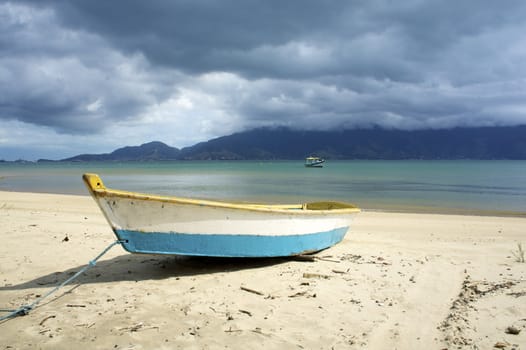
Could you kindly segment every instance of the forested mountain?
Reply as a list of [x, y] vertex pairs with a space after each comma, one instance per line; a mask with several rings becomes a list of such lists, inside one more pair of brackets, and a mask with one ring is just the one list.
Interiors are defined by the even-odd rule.
[[160, 142], [152, 142], [137, 146], [120, 148], [111, 153], [95, 155], [86, 154], [64, 159], [64, 161], [107, 161], [193, 160], [224, 159], [236, 160], [295, 159], [302, 159], [306, 156], [313, 154], [330, 159], [526, 159], [526, 125], [515, 127], [491, 127], [404, 131], [405, 130], [387, 130], [378, 128], [335, 131], [297, 131], [284, 128], [273, 128], [257, 129], [217, 138], [179, 150]]
[[142, 161], [165, 160], [173, 160], [178, 159], [180, 152], [177, 148], [171, 147], [161, 142], [156, 141], [147, 143], [138, 146], [129, 146], [118, 149], [110, 153], [102, 154], [84, 154], [65, 159], [62, 161]]

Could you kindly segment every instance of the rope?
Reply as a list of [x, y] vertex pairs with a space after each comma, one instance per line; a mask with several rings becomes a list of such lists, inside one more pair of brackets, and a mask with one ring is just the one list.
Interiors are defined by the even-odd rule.
[[9, 314], [4, 316], [0, 317], [0, 322], [8, 319], [27, 315], [33, 309], [42, 301], [58, 290], [72, 281], [89, 269], [95, 266], [98, 260], [110, 250], [114, 246], [118, 244], [124, 243], [125, 241], [118, 240], [113, 242], [107, 247], [84, 267], [72, 276], [42, 296], [36, 299], [32, 304], [24, 305], [15, 310], [0, 310], [4, 312], [6, 311], [10, 312]]

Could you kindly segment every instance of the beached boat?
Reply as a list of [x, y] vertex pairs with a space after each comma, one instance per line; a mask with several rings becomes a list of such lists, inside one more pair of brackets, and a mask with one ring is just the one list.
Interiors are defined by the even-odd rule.
[[186, 255], [228, 257], [265, 257], [298, 255], [323, 250], [341, 241], [349, 229], [351, 217], [361, 210], [350, 204], [335, 202], [320, 202], [291, 205], [240, 204], [143, 194], [106, 188], [97, 174], [84, 174], [83, 178], [91, 194], [118, 238], [126, 250], [133, 253], [144, 253]]
[[310, 167], [319, 168], [323, 167], [323, 163], [326, 161], [323, 159], [318, 157], [310, 156], [312, 157], [307, 157], [305, 160], [305, 167]]

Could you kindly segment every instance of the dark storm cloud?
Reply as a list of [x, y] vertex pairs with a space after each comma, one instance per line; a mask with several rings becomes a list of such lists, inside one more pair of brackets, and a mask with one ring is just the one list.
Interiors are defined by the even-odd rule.
[[[470, 64], [480, 60], [491, 68], [500, 63], [489, 59], [499, 57], [498, 49], [505, 45], [498, 39], [505, 39], [512, 45], [521, 39], [526, 5], [523, 1], [509, 1], [503, 4], [492, 1], [474, 1], [447, 3], [440, 1], [406, 1], [394, 4], [390, 1], [160, 1], [113, 1], [109, 2], [77, 1], [51, 2], [64, 26], [97, 34], [124, 50], [143, 53], [151, 62], [193, 72], [226, 71], [241, 73], [249, 77], [296, 78], [315, 78], [320, 76], [348, 74], [400, 81], [419, 81], [442, 68], [445, 74], [454, 72], [455, 59], [475, 59]], [[510, 31], [500, 36], [498, 31]], [[483, 37], [493, 32], [495, 36]]]
[[[522, 1], [404, 1], [82, 1], [50, 1], [42, 0], [0, 4], [0, 64], [0, 119], [14, 119], [38, 125], [47, 125], [64, 132], [93, 132], [118, 121], [139, 119], [151, 109], [179, 96], [188, 88], [202, 95], [212, 90], [199, 77], [211, 73], [229, 73], [240, 79], [243, 91], [212, 88], [226, 117], [235, 116], [243, 128], [266, 125], [287, 125], [300, 128], [364, 127], [378, 125], [393, 128], [437, 128], [472, 125], [513, 125], [526, 123], [526, 39], [526, 3]], [[223, 132], [219, 123], [215, 123], [215, 134]]]
[[[150, 61], [183, 70], [200, 73], [219, 70], [239, 72], [258, 76], [271, 74], [274, 68], [279, 68], [280, 62], [275, 63], [275, 67], [269, 66], [268, 57], [254, 57], [254, 51], [265, 47], [274, 48], [296, 41], [306, 40], [334, 19], [343, 9], [343, 2], [290, 2], [232, 1], [155, 1], [151, 2], [135, 1], [95, 2], [75, 1], [52, 1], [44, 3], [54, 7], [61, 22], [65, 27], [97, 33], [118, 47], [129, 52], [142, 52]], [[34, 4], [43, 4], [38, 1]]]
[[52, 127], [60, 132], [71, 133], [94, 132], [113, 122], [132, 118], [150, 105], [163, 98], [167, 76], [149, 72], [149, 65], [140, 54], [124, 56], [110, 47], [100, 36], [84, 31], [75, 31], [59, 26], [54, 9], [36, 8], [9, 3], [0, 3], [0, 96], [0, 119], [14, 119], [27, 123]]

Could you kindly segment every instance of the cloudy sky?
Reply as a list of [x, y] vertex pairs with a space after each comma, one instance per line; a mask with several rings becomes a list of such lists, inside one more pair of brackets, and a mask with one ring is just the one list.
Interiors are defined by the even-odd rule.
[[215, 137], [262, 126], [286, 126], [298, 129], [334, 129], [378, 126], [405, 129], [526, 124], [526, 1], [452, 0], [358, 0], [340, 1], [226, 0], [102, 1], [66, 0], [0, 1], [0, 159], [58, 159], [82, 153], [104, 153], [125, 145], [138, 145], [155, 139], [176, 147], [185, 147]]

